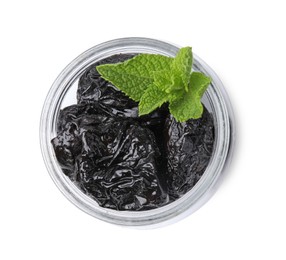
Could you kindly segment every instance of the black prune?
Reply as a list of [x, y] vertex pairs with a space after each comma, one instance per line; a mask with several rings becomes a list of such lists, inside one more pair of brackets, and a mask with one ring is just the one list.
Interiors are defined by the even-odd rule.
[[70, 123], [75, 123], [79, 121], [82, 117], [84, 115], [94, 117], [96, 114], [96, 118], [93, 119], [98, 121], [95, 122], [99, 123], [105, 120], [110, 117], [113, 117], [114, 115], [111, 108], [104, 106], [99, 103], [92, 103], [90, 104], [84, 104], [72, 105], [65, 108], [60, 111], [57, 121], [57, 133], [58, 133], [65, 129], [67, 124]]
[[119, 55], [114, 55], [95, 63], [88, 67], [82, 76], [80, 77], [78, 85], [77, 96], [78, 104], [82, 104], [98, 102], [107, 106], [112, 107], [114, 115], [119, 116], [134, 117], [138, 117], [138, 108], [137, 103], [132, 100], [126, 96], [123, 92], [119, 91], [116, 87], [109, 82], [103, 79], [97, 71], [96, 66], [103, 64], [107, 64], [121, 62], [134, 57], [134, 54], [117, 54]]
[[80, 139], [78, 138], [78, 134], [79, 130], [76, 124], [72, 122], [68, 122], [64, 127], [65, 130], [60, 131], [59, 130], [57, 135], [53, 140], [52, 138], [52, 143], [58, 161], [64, 173], [70, 177], [72, 180], [73, 178], [72, 172], [73, 173], [74, 172], [75, 160], [76, 156], [81, 153], [81, 148], [82, 144]]
[[105, 107], [112, 114], [117, 117], [122, 117], [135, 118], [143, 124], [147, 126], [151, 126], [163, 123], [165, 120], [165, 115], [167, 110], [165, 106], [145, 116], [139, 117], [138, 112], [138, 103], [132, 100], [119, 90], [112, 84], [102, 78], [96, 69], [96, 66], [103, 64], [106, 64], [122, 62], [131, 58], [137, 54], [116, 54], [118, 55], [113, 55], [105, 59], [99, 61], [89, 66], [80, 78], [78, 83], [77, 98], [78, 104], [98, 103]]
[[89, 104], [85, 105], [72, 106], [63, 110], [63, 114], [58, 117], [67, 125], [59, 127], [59, 132], [57, 137], [52, 140], [57, 158], [66, 175], [67, 175], [87, 194], [98, 202], [102, 206], [119, 210], [138, 210], [155, 208], [167, 202], [168, 197], [160, 185], [157, 175], [157, 163], [160, 153], [156, 143], [154, 135], [150, 129], [141, 127], [136, 121], [126, 119], [124, 120], [106, 115], [100, 108]]
[[179, 123], [170, 115], [167, 103], [147, 116], [138, 117], [138, 103], [133, 101], [111, 84], [103, 79], [96, 70], [96, 66], [101, 64], [121, 62], [134, 56], [136, 54], [119, 54], [100, 61], [90, 66], [79, 79], [77, 95], [78, 104], [67, 107], [60, 111], [57, 122], [57, 135], [52, 141], [57, 159], [64, 173], [86, 194], [98, 202], [99, 206], [119, 210], [146, 210], [160, 207], [179, 198], [187, 192], [198, 182], [205, 170], [210, 160], [214, 143], [214, 128], [212, 116], [205, 107], [202, 118], [195, 120], [189, 120], [185, 123]]
[[167, 174], [168, 176], [167, 181], [170, 198], [174, 200], [182, 196], [194, 186], [198, 182], [205, 170], [210, 160], [212, 152], [214, 140], [214, 131], [213, 118], [205, 107], [201, 118], [195, 120], [193, 119], [183, 123], [179, 123], [170, 115], [166, 121], [165, 130], [167, 157], [168, 162], [167, 165]]

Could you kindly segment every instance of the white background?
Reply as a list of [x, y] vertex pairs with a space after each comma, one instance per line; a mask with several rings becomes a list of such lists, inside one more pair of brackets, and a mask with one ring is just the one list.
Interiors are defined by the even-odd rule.
[[[165, 259], [286, 259], [286, 205], [285, 134], [286, 42], [285, 38], [286, 16], [285, 1], [243, 1], [178, 1], [122, 1], [83, 1], [19, 1], [1, 1], [0, 8], [0, 83], [0, 113], [1, 117], [0, 138], [1, 185], [0, 190], [0, 259]], [[237, 145], [232, 165], [225, 180], [210, 201], [194, 214], [179, 222], [159, 229], [139, 230], [114, 226], [98, 220], [82, 212], [68, 201], [60, 192], [50, 178], [43, 162], [39, 145], [39, 124], [41, 109], [50, 86], [63, 68], [73, 59], [87, 49], [106, 40], [130, 36], [150, 37], [168, 41], [182, 46], [191, 45], [196, 53], [214, 69], [223, 81], [232, 100], [237, 123]]]

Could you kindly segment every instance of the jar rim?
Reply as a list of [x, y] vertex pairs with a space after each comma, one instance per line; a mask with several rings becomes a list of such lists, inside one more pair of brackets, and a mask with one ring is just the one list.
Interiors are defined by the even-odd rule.
[[188, 192], [176, 201], [156, 209], [136, 212], [128, 211], [118, 211], [100, 207], [97, 202], [81, 192], [63, 173], [57, 162], [51, 143], [51, 139], [55, 136], [56, 122], [63, 98], [72, 84], [82, 73], [88, 66], [97, 61], [112, 55], [120, 53], [154, 53], [169, 56], [175, 56], [179, 47], [173, 44], [154, 39], [139, 37], [129, 37], [111, 40], [95, 46], [86, 51], [73, 60], [59, 75], [53, 84], [46, 98], [41, 115], [40, 128], [40, 143], [43, 157], [48, 171], [53, 180], [62, 193], [74, 204], [82, 210], [91, 215], [99, 219], [115, 224], [129, 226], [145, 226], [154, 227], [163, 225], [174, 222], [194, 212], [206, 202], [214, 193], [220, 181], [222, 176], [226, 171], [230, 163], [234, 148], [235, 132], [235, 125], [233, 112], [229, 98], [221, 81], [214, 71], [201, 59], [195, 53], [193, 63], [194, 69], [204, 73], [212, 78], [212, 82], [206, 92], [206, 98], [211, 104], [216, 122], [215, 127], [215, 142], [214, 151], [208, 166], [198, 183]]

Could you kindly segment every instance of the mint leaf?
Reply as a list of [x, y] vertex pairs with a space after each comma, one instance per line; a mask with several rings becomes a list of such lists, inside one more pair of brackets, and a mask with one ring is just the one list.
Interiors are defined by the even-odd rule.
[[162, 90], [168, 93], [170, 93], [170, 90], [173, 86], [174, 85], [172, 79], [172, 74], [170, 68], [169, 70], [165, 70], [157, 71], [153, 73], [154, 80], [154, 84], [158, 86]]
[[161, 106], [164, 102], [169, 102], [169, 109], [171, 113], [177, 121], [182, 122], [192, 118], [194, 119], [198, 118], [202, 115], [203, 109], [201, 102], [201, 97], [212, 79], [199, 72], [192, 72], [193, 56], [191, 47], [186, 47], [179, 50], [175, 58], [166, 57], [161, 55], [151, 54], [142, 54], [138, 55], [133, 58], [122, 63], [101, 65], [96, 68], [103, 78], [111, 82], [120, 90], [135, 101], [139, 101], [139, 115], [144, 115], [149, 113]]
[[154, 80], [154, 72], [162, 70], [171, 69], [173, 58], [155, 54], [139, 54], [133, 58], [122, 63], [112, 64], [106, 64], [97, 66], [97, 70], [105, 80], [109, 81], [113, 84], [119, 89], [135, 101], [139, 101], [142, 96], [147, 88]]
[[190, 91], [195, 92], [196, 92], [198, 96], [197, 97], [201, 98], [203, 95], [208, 86], [211, 82], [211, 78], [204, 75], [203, 73], [199, 72], [194, 72], [191, 74], [190, 83]]
[[174, 117], [177, 121], [182, 122], [192, 118], [195, 119], [200, 118], [203, 112], [203, 107], [200, 101], [206, 89], [210, 83], [211, 79], [203, 74], [198, 72], [193, 72], [190, 77], [189, 90], [183, 97], [171, 101], [169, 107], [170, 111]]
[[190, 79], [193, 61], [192, 47], [184, 47], [179, 50], [173, 62], [172, 66], [172, 70], [174, 85], [183, 85], [185, 89], [186, 92], [188, 92], [188, 87]]
[[147, 89], [142, 96], [140, 100], [139, 107], [139, 113], [140, 117], [142, 115], [148, 114], [154, 110], [159, 107], [168, 100], [168, 94], [165, 92], [161, 90], [161, 88], [154, 84], [150, 84]]

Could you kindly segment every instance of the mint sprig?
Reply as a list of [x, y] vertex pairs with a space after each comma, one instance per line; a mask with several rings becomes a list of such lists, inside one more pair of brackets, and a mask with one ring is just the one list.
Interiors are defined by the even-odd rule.
[[152, 54], [140, 54], [131, 59], [121, 63], [100, 65], [96, 67], [103, 78], [110, 82], [132, 99], [139, 102], [139, 115], [144, 115], [149, 113], [159, 107], [164, 103], [168, 102], [170, 112], [178, 122], [183, 122], [189, 119], [196, 119], [201, 117], [203, 111], [203, 107], [201, 103], [201, 99], [212, 79], [199, 72], [192, 72], [193, 58], [192, 47], [185, 47], [180, 49], [174, 58], [167, 57], [162, 55]]

